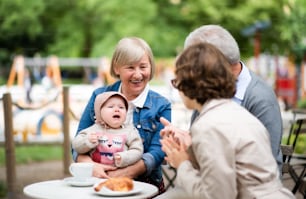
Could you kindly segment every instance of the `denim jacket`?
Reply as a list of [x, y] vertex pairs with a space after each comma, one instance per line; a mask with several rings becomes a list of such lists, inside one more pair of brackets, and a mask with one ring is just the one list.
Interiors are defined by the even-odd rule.
[[[160, 137], [160, 131], [163, 127], [159, 120], [161, 116], [165, 118], [171, 122], [171, 103], [164, 97], [154, 91], [150, 90], [148, 94], [143, 108], [135, 108], [133, 115], [133, 121], [134, 125], [138, 130], [143, 141], [144, 149], [144, 153], [142, 157], [146, 167], [146, 172], [144, 175], [148, 177], [152, 180], [156, 182], [160, 182], [162, 178], [161, 165], [164, 159], [165, 153], [161, 150]], [[93, 93], [89, 100], [81, 117], [77, 131], [78, 132], [83, 129], [84, 129], [95, 123], [94, 105], [94, 101], [97, 95], [103, 92], [108, 91], [118, 91], [121, 82], [117, 80], [117, 82], [111, 85], [103, 87], [97, 88]], [[73, 160], [76, 160], [78, 154], [72, 149]]]

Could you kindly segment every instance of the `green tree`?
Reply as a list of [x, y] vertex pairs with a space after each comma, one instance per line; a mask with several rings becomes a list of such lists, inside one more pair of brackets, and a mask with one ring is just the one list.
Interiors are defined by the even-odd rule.
[[62, 18], [57, 20], [57, 29], [55, 35], [55, 42], [50, 44], [48, 48], [50, 52], [55, 53], [60, 56], [80, 56], [85, 57], [94, 56], [111, 55], [115, 44], [117, 43], [119, 39], [125, 36], [140, 36], [146, 39], [150, 39], [152, 37], [150, 32], [153, 28], [152, 22], [156, 16], [156, 10], [154, 4], [148, 0], [146, 4], [142, 4], [142, 0], [126, 1], [114, 0], [110, 1], [104, 0], [81, 0], [79, 1], [73, 1], [72, 5]]
[[221, 1], [209, 0], [188, 0], [183, 2], [182, 13], [187, 21], [191, 24], [192, 29], [201, 25], [208, 24], [220, 24], [231, 32], [240, 45], [241, 53], [245, 56], [251, 56], [253, 53], [253, 35], [245, 36], [241, 33], [244, 29], [254, 25], [261, 21], [267, 22], [271, 24], [271, 26], [264, 30], [262, 30], [261, 39], [262, 49], [272, 50], [272, 43], [279, 44], [279, 39], [275, 35], [278, 26], [281, 22], [282, 12], [282, 6], [281, 1], [271, 1], [259, 0], [255, 1], [251, 0], [225, 0]]
[[10, 57], [10, 53], [31, 53], [37, 50], [33, 48], [33, 46], [40, 47], [39, 43], [39, 39], [40, 35], [43, 29], [40, 22], [39, 17], [44, 11], [44, 7], [42, 1], [31, 0], [27, 1], [27, 6], [25, 7], [24, 1], [19, 1], [1, 0], [0, 7], [0, 45], [1, 43], [0, 59], [7, 59]]
[[280, 36], [280, 40], [281, 40], [286, 43], [288, 47], [287, 48], [289, 52], [290, 53], [295, 55], [296, 61], [298, 63], [300, 63], [303, 56], [306, 51], [306, 37], [305, 33], [306, 27], [306, 1], [302, 0], [296, 0], [292, 1], [286, 0], [283, 7], [283, 22], [280, 26], [279, 28]]
[[[7, 60], [12, 56], [20, 53], [30, 57], [38, 53], [43, 56], [55, 54], [61, 57], [87, 57], [110, 56], [118, 40], [125, 36], [138, 36], [144, 38], [151, 46], [156, 57], [173, 57], [182, 49], [184, 40], [188, 33], [195, 28], [204, 24], [220, 24], [229, 30], [237, 40], [243, 56], [249, 56], [253, 54], [253, 35], [243, 36], [242, 30], [262, 21], [270, 23], [269, 27], [261, 31], [261, 49], [271, 51], [277, 48], [281, 53], [293, 51], [303, 40], [303, 31], [305, 27], [305, 0], [282, 0], [278, 1], [254, 0], [146, 0], [123, 1], [119, 0], [80, 0], [76, 1], [68, 0], [51, 0], [47, 1], [31, 0], [24, 1], [20, 0], [0, 0], [0, 61]], [[286, 7], [290, 12], [284, 12]]]

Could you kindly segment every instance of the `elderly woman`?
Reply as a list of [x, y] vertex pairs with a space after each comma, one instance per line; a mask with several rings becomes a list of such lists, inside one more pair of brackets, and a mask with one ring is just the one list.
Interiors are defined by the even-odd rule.
[[[111, 166], [95, 163], [93, 174], [94, 176], [103, 178], [125, 176], [141, 181], [150, 183], [158, 187], [160, 193], [164, 192], [164, 184], [162, 176], [161, 165], [164, 159], [165, 153], [161, 150], [160, 137], [160, 130], [164, 127], [160, 122], [160, 117], [164, 117], [171, 120], [171, 104], [166, 98], [151, 90], [148, 83], [154, 76], [155, 65], [153, 55], [150, 47], [143, 39], [134, 37], [122, 38], [117, 45], [111, 61], [111, 65], [110, 72], [112, 76], [120, 80], [111, 85], [99, 88], [94, 91], [82, 115], [77, 132], [90, 126], [95, 122], [94, 102], [97, 95], [107, 91], [117, 91], [123, 94], [129, 102], [126, 123], [133, 123], [139, 132], [143, 142], [144, 152], [141, 159], [134, 164], [125, 168], [117, 169]], [[92, 162], [91, 158], [87, 155], [81, 155], [72, 150], [74, 160], [78, 162]]]
[[176, 62], [175, 78], [172, 82], [174, 87], [178, 89], [183, 102], [187, 108], [197, 110], [199, 114], [191, 126], [190, 133], [178, 132], [167, 120], [161, 119], [165, 127], [161, 132], [162, 137], [162, 150], [166, 153], [166, 160], [177, 170], [176, 187], [161, 195], [157, 198], [168, 198], [235, 199], [283, 199], [294, 198], [291, 192], [283, 187], [279, 177], [277, 163], [273, 157], [268, 132], [261, 122], [254, 116], [231, 99], [235, 93], [235, 85], [236, 79], [229, 69], [229, 62], [217, 48], [207, 42], [188, 47], [178, 58]]

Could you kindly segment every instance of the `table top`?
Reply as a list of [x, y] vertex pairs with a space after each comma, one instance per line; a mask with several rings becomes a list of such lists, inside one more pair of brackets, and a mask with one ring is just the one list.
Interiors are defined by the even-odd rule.
[[23, 192], [28, 196], [33, 198], [46, 199], [65, 199], [69, 198], [78, 199], [108, 199], [113, 198], [120, 199], [124, 198], [127, 199], [138, 199], [152, 197], [158, 193], [158, 188], [150, 184], [137, 181], [134, 181], [134, 187], [140, 191], [132, 195], [116, 196], [107, 196], [101, 195], [95, 192], [93, 186], [86, 186], [82, 187], [76, 186], [72, 186], [68, 184], [64, 180], [60, 179], [62, 180], [57, 180], [45, 181], [32, 184], [28, 185], [24, 187]]

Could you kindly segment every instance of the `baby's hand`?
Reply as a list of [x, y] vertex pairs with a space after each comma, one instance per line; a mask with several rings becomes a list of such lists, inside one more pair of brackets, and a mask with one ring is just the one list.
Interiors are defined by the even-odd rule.
[[98, 143], [98, 137], [96, 133], [94, 132], [95, 133], [90, 133], [88, 136], [89, 141], [94, 144]]
[[114, 156], [115, 162], [116, 167], [118, 165], [120, 165], [121, 161], [121, 156], [119, 154], [115, 154]]

